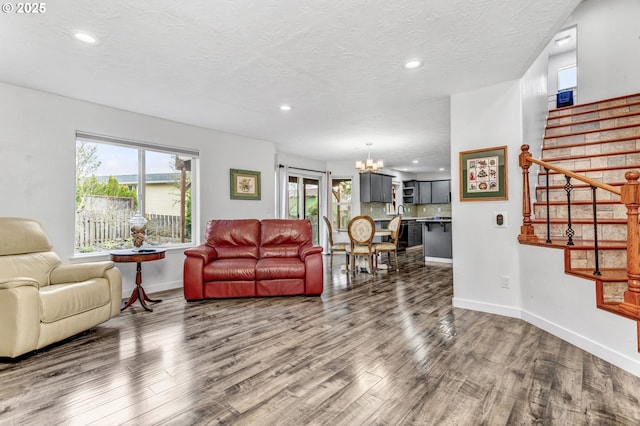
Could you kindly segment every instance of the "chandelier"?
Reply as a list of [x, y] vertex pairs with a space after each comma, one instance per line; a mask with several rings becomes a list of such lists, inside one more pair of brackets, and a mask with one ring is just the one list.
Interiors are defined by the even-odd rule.
[[383, 160], [377, 160], [375, 161], [371, 159], [370, 146], [371, 148], [372, 143], [370, 142], [365, 144], [368, 146], [368, 158], [364, 161], [356, 161], [355, 167], [360, 173], [367, 172], [376, 172], [380, 171], [383, 167]]

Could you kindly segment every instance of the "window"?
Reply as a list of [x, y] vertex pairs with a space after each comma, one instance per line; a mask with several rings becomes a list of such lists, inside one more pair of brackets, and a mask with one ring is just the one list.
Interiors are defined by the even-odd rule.
[[567, 67], [561, 68], [558, 69], [558, 91], [569, 89], [577, 87], [577, 69], [576, 65], [572, 65]]
[[347, 229], [348, 223], [351, 218], [352, 181], [350, 177], [347, 179], [332, 179], [332, 225], [334, 229]]
[[144, 246], [167, 246], [192, 242], [193, 228], [192, 207], [194, 203], [192, 187], [192, 175], [197, 164], [198, 151], [167, 147], [77, 132], [76, 138], [75, 254], [101, 252], [116, 249], [132, 248], [131, 221], [136, 214], [141, 214], [147, 220]]

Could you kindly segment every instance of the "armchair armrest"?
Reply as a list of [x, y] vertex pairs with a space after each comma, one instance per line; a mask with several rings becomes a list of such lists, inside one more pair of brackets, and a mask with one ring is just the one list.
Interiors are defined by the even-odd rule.
[[100, 262], [91, 262], [76, 264], [63, 264], [52, 270], [50, 274], [50, 280], [51, 284], [56, 284], [72, 282], [79, 282], [95, 278], [105, 277], [106, 271], [113, 268], [115, 264], [113, 261], [102, 261]]
[[26, 287], [30, 286], [34, 287], [39, 288], [39, 283], [32, 278], [26, 277], [17, 277], [13, 278], [0, 281], [0, 290], [7, 289], [11, 289], [19, 287]]
[[206, 265], [217, 258], [217, 254], [216, 249], [212, 247], [204, 244], [188, 249], [183, 253], [188, 257], [201, 257]]
[[322, 246], [316, 245], [306, 245], [300, 247], [299, 254], [300, 259], [304, 261], [307, 256], [318, 253], [322, 253], [323, 249]]

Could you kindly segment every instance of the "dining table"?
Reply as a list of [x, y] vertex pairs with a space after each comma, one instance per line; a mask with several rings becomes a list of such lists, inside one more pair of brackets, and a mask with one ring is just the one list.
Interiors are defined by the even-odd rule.
[[374, 233], [374, 237], [386, 237], [391, 236], [391, 231], [387, 229], [376, 229]]
[[[383, 238], [391, 236], [391, 231], [385, 228], [376, 228], [374, 232], [374, 238]], [[346, 229], [337, 229], [338, 235], [337, 240], [341, 242], [344, 240], [344, 242], [349, 243], [349, 239], [348, 235], [344, 238], [342, 238], [342, 235], [348, 232]], [[359, 258], [358, 263], [358, 267], [366, 269], [366, 262]], [[388, 265], [382, 263], [378, 263], [378, 269], [387, 269]], [[346, 270], [348, 265], [342, 265], [342, 270]]]

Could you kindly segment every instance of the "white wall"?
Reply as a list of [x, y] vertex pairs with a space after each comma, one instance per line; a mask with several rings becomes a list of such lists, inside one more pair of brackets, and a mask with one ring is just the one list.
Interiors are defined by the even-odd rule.
[[[519, 183], [521, 174], [516, 165], [522, 139], [522, 119], [520, 81], [515, 80], [485, 88], [452, 96], [451, 105], [451, 145], [452, 195], [454, 306], [493, 312], [518, 317], [520, 304], [519, 262], [517, 236], [519, 231], [520, 200]], [[459, 152], [508, 145], [508, 201], [484, 201], [460, 202]], [[508, 226], [501, 228], [494, 226], [494, 215], [497, 211], [506, 213]], [[511, 289], [501, 288], [501, 276], [509, 277]]]
[[578, 59], [578, 83], [580, 104], [640, 92], [640, 54], [638, 54], [640, 47], [639, 34], [640, 0], [585, 0], [574, 11], [565, 26], [577, 25], [578, 35], [577, 55]]
[[594, 282], [563, 274], [563, 250], [521, 245], [519, 249], [521, 269], [522, 299], [522, 319], [614, 364], [640, 377], [640, 355], [637, 350], [636, 322], [596, 308]]
[[547, 92], [548, 85], [547, 81], [550, 58], [548, 59], [546, 48], [525, 74], [521, 80], [523, 125], [523, 143], [530, 145], [530, 151], [535, 157], [540, 158], [543, 139], [545, 131], [548, 113]]
[[[172, 146], [200, 149], [200, 165], [199, 169], [201, 213], [198, 235], [202, 236], [207, 219], [218, 218], [274, 217], [274, 164], [275, 146], [269, 142], [255, 140], [151, 117], [0, 83], [0, 157], [3, 161], [3, 169], [0, 175], [0, 216], [17, 216], [34, 218], [42, 223], [56, 251], [65, 262], [73, 257], [75, 181], [75, 134], [76, 130]], [[143, 283], [148, 291], [182, 287], [183, 248], [169, 251], [165, 260], [143, 264]], [[260, 201], [230, 200], [229, 168], [237, 168], [262, 171], [262, 197]], [[123, 295], [128, 296], [134, 286], [135, 264], [118, 264], [123, 273], [124, 286]], [[109, 258], [103, 255], [100, 260]]]
[[445, 171], [439, 172], [431, 172], [419, 173], [416, 175], [416, 179], [419, 180], [444, 180], [451, 179], [451, 173], [450, 169]]
[[302, 158], [285, 153], [276, 153], [276, 159], [277, 163], [291, 167], [298, 168], [313, 170], [322, 172], [327, 170], [326, 163], [322, 161], [315, 160]]

